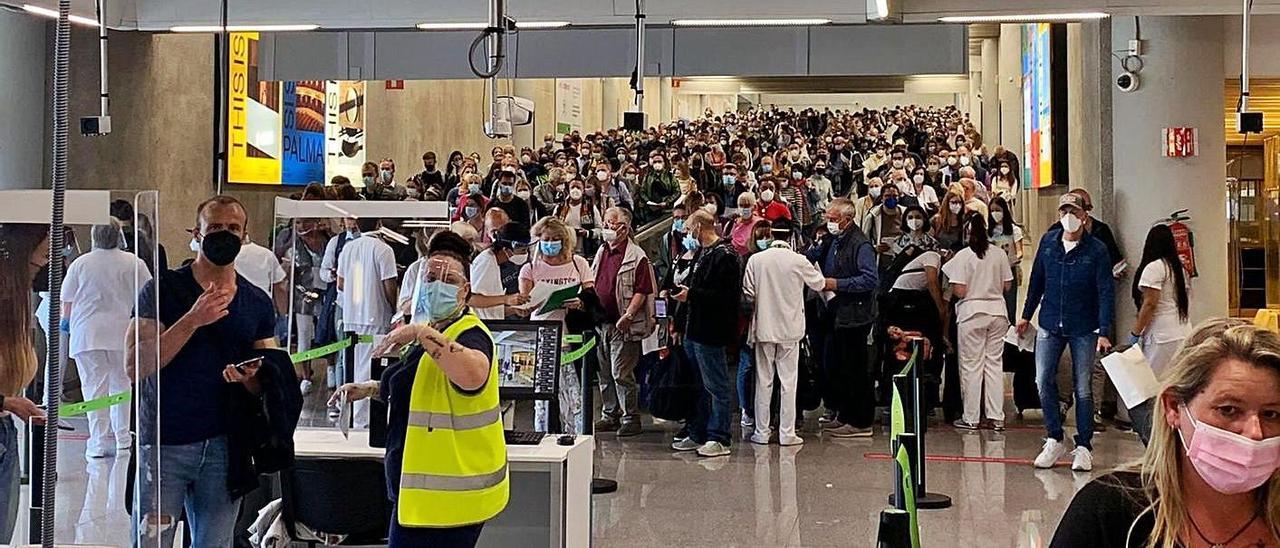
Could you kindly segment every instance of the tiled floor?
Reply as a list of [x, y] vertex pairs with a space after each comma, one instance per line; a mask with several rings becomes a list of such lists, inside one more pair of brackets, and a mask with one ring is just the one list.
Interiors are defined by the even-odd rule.
[[[597, 476], [619, 480], [619, 492], [595, 497], [594, 544], [601, 547], [708, 546], [873, 546], [879, 514], [891, 489], [891, 463], [873, 454], [887, 454], [887, 439], [882, 436], [867, 440], [831, 440], [818, 435], [816, 421], [809, 420], [803, 447], [785, 448], [736, 442], [731, 456], [706, 460], [668, 450], [672, 426], [653, 426], [642, 436], [620, 440], [609, 434], [598, 437]], [[930, 461], [927, 468], [928, 490], [951, 496], [955, 504], [950, 509], [920, 511], [921, 535], [926, 546], [1036, 547], [1046, 544], [1073, 493], [1091, 477], [1062, 467], [1049, 471], [1035, 471], [1029, 463], [1041, 447], [1041, 430], [1014, 422], [1008, 432], [960, 433], [949, 427], [933, 429], [927, 437], [929, 455], [1016, 459], [1029, 459], [1024, 463]], [[58, 543], [128, 546], [128, 521], [122, 500], [128, 457], [87, 461], [82, 457], [84, 421], [72, 421], [77, 432], [63, 433], [56, 526]], [[1142, 448], [1134, 435], [1112, 431], [1097, 435], [1094, 475], [1138, 457]], [[17, 538], [25, 538], [25, 499]]]

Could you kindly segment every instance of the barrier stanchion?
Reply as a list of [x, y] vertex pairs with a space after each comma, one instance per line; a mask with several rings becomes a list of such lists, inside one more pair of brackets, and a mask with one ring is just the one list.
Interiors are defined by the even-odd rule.
[[[572, 358], [564, 361], [572, 361], [578, 363], [580, 386], [583, 399], [583, 410], [578, 431], [585, 435], [594, 435], [594, 388], [591, 380], [596, 373], [595, 368], [590, 366], [595, 363], [593, 350], [597, 341], [591, 334], [565, 336], [567, 342], [572, 344], [575, 340], [582, 345], [578, 349], [570, 352], [561, 359]], [[616, 492], [618, 488], [618, 482], [614, 480], [595, 476], [592, 480], [592, 494], [606, 494]]]
[[910, 515], [905, 510], [890, 508], [882, 511], [880, 515], [879, 527], [877, 535], [876, 548], [911, 548]]
[[[894, 376], [894, 399], [891, 410], [891, 436], [895, 439], [903, 435], [910, 434], [910, 472], [914, 482], [913, 486], [916, 493], [916, 505], [923, 509], [948, 509], [952, 504], [951, 497], [941, 494], [928, 492], [926, 482], [926, 449], [925, 434], [927, 430], [927, 420], [922, 409], [922, 399], [919, 361], [923, 353], [920, 339], [912, 340], [913, 348], [912, 357], [902, 372]], [[895, 505], [895, 495], [890, 495], [890, 503]], [[892, 454], [897, 455], [896, 448]]]

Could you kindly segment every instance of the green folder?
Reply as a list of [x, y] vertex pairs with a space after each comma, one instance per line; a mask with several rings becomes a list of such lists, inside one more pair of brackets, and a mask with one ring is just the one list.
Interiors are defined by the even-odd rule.
[[562, 308], [565, 301], [577, 298], [580, 291], [580, 284], [574, 284], [554, 291], [548, 298], [548, 299], [539, 310], [538, 314], [546, 314], [556, 310]]

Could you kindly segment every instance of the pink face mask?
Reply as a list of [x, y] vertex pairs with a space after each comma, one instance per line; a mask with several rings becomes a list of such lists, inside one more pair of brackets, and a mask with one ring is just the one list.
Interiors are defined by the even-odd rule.
[[1195, 419], [1184, 405], [1182, 409], [1183, 415], [1189, 419], [1195, 430], [1189, 445], [1179, 429], [1179, 436], [1196, 471], [1213, 489], [1224, 494], [1238, 494], [1248, 492], [1266, 483], [1280, 465], [1280, 437], [1273, 437], [1259, 441], [1202, 423]]

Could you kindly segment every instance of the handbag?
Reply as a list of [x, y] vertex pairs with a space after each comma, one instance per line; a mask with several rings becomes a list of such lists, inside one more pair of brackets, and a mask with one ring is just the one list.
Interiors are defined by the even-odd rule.
[[677, 346], [657, 361], [649, 375], [649, 386], [647, 406], [653, 417], [674, 421], [685, 420], [693, 417], [698, 398], [702, 389], [700, 375], [695, 365], [689, 361], [682, 347]]

